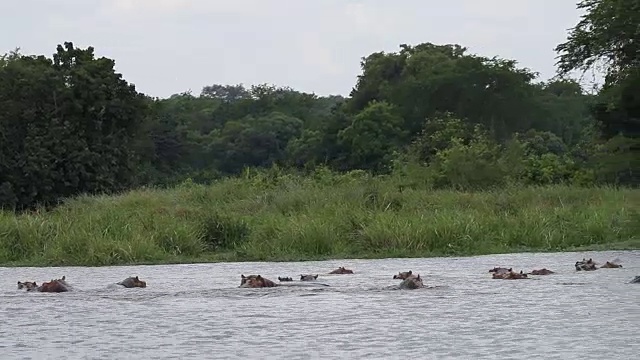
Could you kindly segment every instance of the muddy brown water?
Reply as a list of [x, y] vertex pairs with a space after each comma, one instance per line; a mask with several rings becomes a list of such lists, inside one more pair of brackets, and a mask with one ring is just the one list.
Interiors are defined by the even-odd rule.
[[[640, 284], [628, 284], [640, 271], [640, 250], [542, 254], [512, 254], [456, 258], [350, 260], [286, 263], [233, 263], [145, 266], [30, 268], [1, 268], [0, 331], [0, 359], [355, 359], [560, 359], [599, 358], [636, 359], [640, 351]], [[295, 279], [306, 273], [320, 274], [318, 281], [331, 286], [303, 287], [291, 286], [261, 289], [239, 289], [240, 274], [260, 274], [277, 282], [277, 276], [290, 276]], [[73, 292], [56, 294], [28, 293], [16, 289], [17, 280], [44, 281], [63, 276], [75, 287]], [[530, 280], [492, 280], [488, 271], [496, 265], [528, 271], [545, 266], [558, 274], [534, 277]], [[429, 288], [416, 290], [393, 290], [400, 281], [391, 279], [397, 272], [409, 270], [421, 274]], [[601, 263], [617, 259], [624, 266], [620, 269], [601, 269], [591, 272], [576, 272], [572, 264], [585, 257]], [[135, 274], [148, 282], [146, 289], [124, 289], [108, 285]], [[355, 270], [354, 275], [323, 275], [340, 265]]]

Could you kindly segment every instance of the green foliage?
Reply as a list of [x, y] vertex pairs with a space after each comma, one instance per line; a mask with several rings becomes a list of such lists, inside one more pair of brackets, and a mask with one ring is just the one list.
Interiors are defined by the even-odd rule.
[[[513, 60], [469, 54], [463, 45], [402, 44], [398, 52], [376, 52], [362, 59], [362, 71], [349, 97], [316, 95], [270, 85], [207, 85], [197, 97], [186, 91], [161, 100], [144, 96], [115, 72], [113, 59], [94, 57], [94, 48], [78, 49], [68, 42], [58, 46], [52, 57], [24, 55], [17, 49], [0, 57], [0, 209], [0, 260], [54, 264], [117, 264], [202, 258], [254, 260], [312, 258], [343, 256], [420, 256], [436, 254], [476, 254], [530, 249], [557, 250], [619, 242], [637, 243], [640, 199], [636, 190], [620, 188], [640, 185], [640, 60], [639, 56], [640, 0], [582, 0], [577, 7], [587, 11], [564, 43], [557, 46], [559, 79], [535, 83], [537, 74]], [[585, 70], [602, 61], [607, 80], [598, 94], [587, 94], [577, 81], [563, 77], [575, 69]], [[21, 215], [10, 210], [34, 210]]]
[[451, 143], [448, 147], [437, 152], [430, 166], [433, 171], [435, 187], [450, 187], [460, 190], [486, 189], [505, 185], [506, 177], [509, 170], [503, 167], [499, 161], [501, 154], [501, 147], [492, 140], [488, 136], [480, 127], [476, 127], [468, 143], [460, 138], [452, 138]]
[[560, 53], [558, 67], [560, 74], [565, 74], [575, 69], [587, 70], [599, 61], [603, 61], [608, 68], [610, 81], [620, 73], [631, 67], [639, 67], [638, 58], [640, 51], [640, 45], [637, 41], [640, 37], [640, 0], [583, 0], [578, 3], [578, 8], [586, 12], [579, 22], [571, 31], [566, 42], [558, 45], [555, 50]]
[[[0, 143], [0, 206], [9, 209], [28, 209], [42, 204], [50, 208], [77, 194], [113, 193], [142, 186], [172, 187], [188, 179], [199, 184], [210, 184], [230, 176], [239, 176], [247, 169], [270, 169], [270, 175], [251, 178], [267, 188], [279, 187], [280, 172], [299, 171], [318, 178], [324, 170], [368, 176], [400, 172], [408, 176], [398, 189], [448, 188], [474, 190], [513, 185], [573, 184], [583, 186], [608, 184], [638, 186], [638, 136], [640, 114], [638, 82], [640, 72], [632, 60], [633, 41], [628, 40], [629, 33], [614, 34], [613, 28], [629, 28], [636, 16], [620, 10], [624, 6], [633, 9], [634, 1], [604, 0], [597, 2], [587, 0], [581, 5], [589, 12], [564, 45], [560, 46], [562, 71], [587, 64], [594, 58], [611, 55], [615, 65], [599, 95], [587, 95], [578, 82], [567, 78], [535, 83], [537, 73], [518, 67], [514, 60], [470, 54], [465, 47], [456, 44], [440, 45], [429, 43], [400, 46], [399, 52], [376, 52], [362, 59], [362, 72], [349, 97], [331, 96], [324, 97], [266, 84], [248, 86], [215, 84], [205, 86], [197, 97], [187, 91], [162, 100], [144, 97], [113, 71], [114, 60], [94, 57], [93, 48], [77, 49], [70, 42], [59, 47], [51, 60], [43, 56], [24, 56], [17, 50], [0, 57], [0, 135], [9, 140]], [[623, 44], [626, 50], [611, 48], [612, 44]]]
[[406, 134], [402, 129], [402, 118], [397, 115], [395, 107], [385, 102], [372, 102], [363, 110], [353, 117], [352, 123], [338, 133], [338, 139], [348, 150], [348, 162], [353, 167], [359, 167], [366, 170], [372, 170], [378, 172], [383, 172], [389, 167], [393, 150], [398, 148]]
[[517, 69], [514, 61], [495, 58], [491, 59], [465, 53], [467, 49], [457, 45], [435, 45], [428, 42], [414, 46], [402, 45], [399, 53], [374, 53], [364, 59], [362, 63], [363, 74], [359, 78], [347, 105], [351, 113], [360, 112], [371, 100], [386, 101], [398, 107], [399, 113], [411, 135], [416, 135], [422, 128], [424, 120], [442, 112], [451, 112], [473, 124], [482, 124], [499, 137], [505, 137], [513, 131], [526, 130], [532, 123], [534, 86], [530, 83], [536, 76], [526, 69]]
[[114, 61], [104, 58], [95, 59], [92, 47], [84, 50], [76, 48], [70, 43], [65, 43], [64, 47], [59, 45], [52, 59], [14, 54], [4, 58], [0, 70], [0, 137], [4, 139], [0, 144], [0, 208], [19, 209], [32, 207], [37, 204], [55, 205], [66, 197], [82, 193], [106, 193], [126, 189], [133, 181], [134, 154], [131, 150], [147, 107], [143, 97], [114, 71]]
[[[586, 12], [572, 30], [566, 42], [558, 45], [556, 49], [560, 54], [558, 65], [558, 71], [562, 76], [576, 69], [585, 71], [601, 62], [606, 73], [605, 83], [591, 110], [601, 125], [602, 137], [610, 141], [601, 148], [607, 155], [600, 154], [599, 159], [607, 158], [607, 162], [598, 161], [602, 166], [595, 171], [599, 180], [611, 183], [638, 186], [640, 182], [640, 168], [636, 159], [640, 158], [640, 148], [638, 140], [640, 136], [640, 48], [638, 41], [640, 34], [640, 0], [583, 0], [577, 6]], [[629, 139], [615, 138], [621, 135]]]
[[237, 220], [214, 213], [204, 217], [202, 221], [202, 240], [211, 250], [226, 249], [239, 244], [248, 237], [250, 229], [247, 224], [241, 220]]
[[451, 113], [445, 113], [444, 115], [427, 119], [421, 133], [413, 140], [408, 149], [408, 153], [414, 157], [417, 161], [429, 162], [438, 152], [446, 149], [451, 146], [454, 141], [463, 144], [467, 144], [472, 140], [474, 127], [457, 118]]
[[570, 187], [561, 185], [544, 187], [505, 185], [496, 190], [470, 191], [399, 188], [404, 184], [422, 180], [397, 173], [383, 177], [357, 172], [342, 175], [321, 169], [315, 176], [299, 176], [276, 169], [272, 171], [246, 171], [246, 177], [223, 180], [207, 186], [188, 181], [171, 190], [137, 190], [116, 196], [76, 197], [51, 211], [18, 215], [0, 211], [0, 263], [43, 265], [93, 265], [224, 260], [291, 260], [351, 257], [468, 255], [522, 251], [555, 251], [587, 246], [611, 247], [638, 246], [637, 230], [640, 225], [640, 191], [627, 189]]

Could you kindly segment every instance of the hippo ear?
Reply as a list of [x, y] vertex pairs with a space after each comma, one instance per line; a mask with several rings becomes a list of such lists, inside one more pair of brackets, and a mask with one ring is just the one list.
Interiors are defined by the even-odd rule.
[[139, 279], [137, 275], [135, 278], [136, 281], [139, 281]]
[[20, 285], [21, 283], [21, 281], [18, 281], [17, 284]]
[[241, 278], [245, 279], [244, 278], [246, 277], [242, 274], [241, 273]]
[[318, 274], [317, 273], [314, 277], [314, 279], [317, 279], [318, 278]]
[[420, 280], [420, 274], [418, 274], [417, 279]]
[[258, 275], [257, 274], [256, 279], [261, 280], [262, 279], [261, 275]]
[[408, 273], [410, 276], [412, 274], [412, 270], [409, 270]]
[[62, 280], [64, 281], [66, 278], [67, 277], [63, 275]]
[[32, 285], [37, 286], [37, 283], [35, 282], [32, 283], [34, 284]]

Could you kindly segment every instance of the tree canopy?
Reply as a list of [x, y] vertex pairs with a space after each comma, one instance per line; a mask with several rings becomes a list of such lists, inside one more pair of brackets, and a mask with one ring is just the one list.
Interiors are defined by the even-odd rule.
[[[239, 174], [246, 168], [284, 167], [293, 171], [312, 171], [324, 166], [336, 171], [364, 170], [376, 174], [392, 174], [422, 168], [431, 186], [447, 186], [471, 189], [498, 185], [507, 180], [534, 184], [567, 183], [586, 185], [605, 183], [638, 185], [638, 133], [640, 114], [640, 75], [638, 42], [640, 0], [584, 0], [578, 5], [587, 12], [563, 44], [557, 45], [559, 78], [542, 82], [534, 71], [519, 66], [515, 60], [471, 54], [459, 44], [401, 44], [397, 52], [376, 52], [361, 59], [361, 72], [349, 96], [319, 96], [269, 84], [246, 85], [209, 84], [198, 95], [179, 93], [165, 99], [154, 99], [140, 93], [114, 70], [114, 59], [95, 57], [93, 48], [79, 49], [69, 42], [59, 45], [52, 57], [24, 55], [18, 49], [0, 57], [0, 208], [25, 209], [40, 205], [53, 205], [68, 197], [83, 193], [110, 193], [138, 186], [170, 186], [188, 178], [201, 183]], [[602, 59], [607, 66], [606, 82], [599, 94], [587, 94], [576, 80], [567, 77], [572, 70], [589, 68]]]

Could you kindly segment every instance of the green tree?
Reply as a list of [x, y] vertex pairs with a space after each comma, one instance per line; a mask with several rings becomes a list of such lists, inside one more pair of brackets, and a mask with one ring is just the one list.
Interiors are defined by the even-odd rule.
[[640, 66], [639, 60], [640, 54], [640, 26], [640, 0], [581, 0], [576, 7], [586, 12], [576, 26], [572, 28], [566, 42], [558, 45], [555, 50], [559, 53], [558, 70], [561, 75], [565, 75], [575, 70], [587, 71], [599, 63], [603, 64], [608, 77], [607, 82], [615, 82], [618, 77], [624, 76], [625, 70]]
[[449, 112], [473, 124], [482, 124], [500, 138], [507, 138], [513, 131], [524, 131], [530, 128], [535, 118], [533, 96], [536, 88], [530, 83], [537, 75], [528, 70], [516, 68], [516, 61], [494, 58], [488, 58], [466, 54], [467, 49], [458, 45], [435, 45], [428, 42], [417, 46], [401, 45], [401, 50], [396, 53], [373, 53], [361, 61], [362, 72], [348, 102], [348, 111], [353, 115], [364, 109], [370, 101], [386, 101], [397, 107], [398, 113], [404, 120], [404, 126], [413, 136], [421, 131], [425, 119], [440, 113]]
[[69, 42], [58, 46], [52, 60], [42, 56], [6, 56], [0, 69], [0, 153], [0, 206], [22, 209], [40, 204], [46, 205], [53, 204], [66, 197], [81, 193], [113, 192], [129, 187], [135, 180], [134, 166], [138, 163], [133, 148], [147, 109], [147, 101], [114, 70], [114, 60], [94, 57], [94, 48], [78, 49]]
[[216, 158], [220, 170], [225, 173], [237, 174], [245, 167], [267, 167], [285, 160], [286, 150], [291, 140], [299, 136], [302, 130], [302, 123], [300, 119], [276, 112], [267, 115], [258, 117], [248, 116], [240, 120], [227, 122], [224, 127], [213, 135], [213, 141], [210, 145], [212, 156]]
[[[585, 71], [601, 64], [606, 75], [605, 82], [593, 107], [594, 117], [602, 124], [601, 129], [603, 139], [610, 139], [610, 144], [604, 146], [614, 152], [612, 156], [632, 159], [640, 157], [640, 0], [582, 0], [577, 8], [585, 10], [585, 14], [571, 31], [567, 41], [557, 46], [555, 50], [559, 53], [558, 73], [563, 76], [575, 70]], [[610, 169], [609, 173], [623, 174], [624, 181], [619, 177], [613, 182], [640, 185], [640, 169], [634, 161], [610, 161], [623, 167]], [[618, 135], [632, 139], [615, 139]]]
[[373, 101], [363, 110], [353, 117], [352, 123], [338, 133], [338, 139], [348, 150], [347, 161], [351, 166], [379, 172], [389, 170], [393, 150], [399, 149], [407, 135], [402, 127], [403, 119], [397, 115], [395, 107], [387, 102], [379, 102]]

